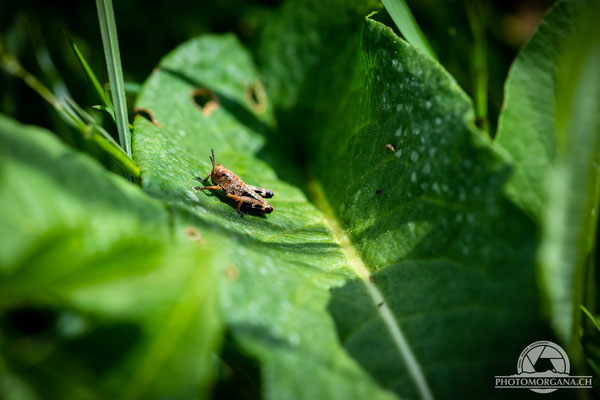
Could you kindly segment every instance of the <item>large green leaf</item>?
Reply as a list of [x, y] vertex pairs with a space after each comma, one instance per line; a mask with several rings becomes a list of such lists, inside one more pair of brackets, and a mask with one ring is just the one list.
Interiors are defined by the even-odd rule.
[[547, 308], [553, 327], [564, 342], [574, 346], [573, 340], [578, 342], [581, 317], [580, 305], [593, 296], [593, 284], [585, 285], [592, 265], [600, 195], [600, 174], [597, 169], [600, 162], [600, 83], [598, 72], [600, 68], [600, 30], [597, 21], [600, 16], [600, 7], [597, 1], [575, 0], [559, 2], [551, 11], [515, 61], [506, 84], [506, 97], [497, 142], [509, 152], [515, 161], [515, 173], [507, 188], [511, 197], [533, 216], [543, 228], [542, 243], [540, 251], [540, 280], [548, 301]]
[[[504, 363], [514, 363], [514, 355], [527, 341], [521, 329], [535, 336], [536, 292], [533, 276], [534, 231], [527, 219], [503, 198], [500, 192], [509, 172], [507, 166], [491, 149], [485, 138], [474, 129], [471, 102], [446, 73], [378, 23], [369, 20], [362, 34], [362, 51], [355, 55], [347, 49], [359, 40], [347, 35], [343, 42], [329, 43], [322, 48], [329, 70], [344, 71], [331, 77], [319, 62], [307, 67], [303, 61], [310, 55], [282, 39], [294, 35], [281, 32], [268, 38], [288, 50], [281, 56], [266, 57], [264, 62], [267, 79], [273, 71], [276, 78], [267, 81], [269, 89], [278, 87], [280, 65], [304, 68], [305, 75], [296, 91], [301, 93], [298, 104], [312, 106], [311, 113], [293, 116], [287, 124], [309, 134], [312, 169], [321, 181], [332, 208], [370, 270], [388, 277], [390, 283], [381, 283], [398, 297], [394, 311], [405, 321], [405, 331], [411, 332], [416, 354], [435, 383], [452, 393], [456, 388], [473, 384], [469, 377], [462, 382], [460, 376], [479, 376], [477, 391], [486, 391], [485, 378]], [[347, 347], [382, 383], [404, 394], [401, 365], [373, 360], [362, 350], [374, 333], [366, 330], [361, 341], [354, 332]], [[427, 333], [438, 329], [441, 337], [423, 340]], [[323, 19], [321, 30], [328, 31], [333, 24]], [[360, 326], [361, 317], [352, 324], [343, 323], [342, 327]], [[397, 150], [393, 154], [386, 150], [385, 144], [392, 144]], [[490, 308], [496, 310], [489, 319], [483, 317]], [[288, 21], [289, 31], [298, 25]], [[337, 45], [339, 50], [332, 55], [330, 49]], [[414, 312], [422, 318], [409, 318]], [[439, 328], [426, 329], [429, 323]], [[312, 50], [312, 59], [320, 59]]]
[[[331, 236], [321, 214], [308, 200], [302, 191], [286, 182], [286, 176], [278, 177], [277, 154], [264, 154], [265, 138], [272, 116], [268, 109], [261, 114], [253, 112], [245, 95], [246, 88], [257, 79], [257, 73], [248, 54], [233, 36], [218, 37], [208, 36], [186, 43], [164, 59], [157, 70], [144, 85], [136, 106], [150, 109], [162, 127], [158, 128], [142, 117], [134, 121], [133, 155], [141, 167], [145, 190], [171, 205], [177, 224], [193, 224], [210, 235], [219, 235], [211, 243], [230, 264], [225, 271], [226, 281], [222, 294], [224, 316], [234, 339], [250, 354], [260, 359], [268, 398], [345, 398], [388, 398], [344, 351], [337, 338], [333, 323], [326, 310], [329, 287], [342, 285], [353, 274], [346, 266], [340, 247]], [[234, 171], [248, 183], [269, 188], [275, 192], [272, 204], [276, 211], [267, 217], [240, 217], [232, 206], [217, 195], [195, 191], [194, 186], [201, 184], [193, 177], [204, 176], [212, 168], [208, 156], [212, 147], [215, 152], [216, 160]], [[209, 88], [217, 94], [221, 108], [206, 117], [193, 101], [193, 89]], [[264, 157], [272, 161], [271, 166], [260, 159]]]
[[3, 245], [0, 250], [0, 341], [2, 362], [0, 366], [0, 397], [8, 399], [23, 398], [188, 398], [206, 391], [210, 380], [210, 351], [214, 348], [219, 330], [215, 299], [217, 295], [210, 257], [206, 249], [171, 237], [167, 212], [161, 204], [121, 178], [107, 172], [94, 160], [67, 148], [48, 132], [38, 128], [21, 125], [0, 115], [0, 225], [0, 235]]
[[[227, 262], [221, 299], [224, 317], [236, 345], [259, 361], [266, 398], [368, 398], [391, 397], [389, 390], [406, 397], [447, 397], [456, 394], [493, 397], [492, 376], [512, 372], [519, 353], [539, 333], [533, 267], [535, 229], [527, 217], [503, 198], [502, 189], [510, 171], [506, 163], [474, 127], [471, 102], [439, 65], [398, 38], [389, 28], [342, 7], [339, 18], [329, 18], [330, 1], [320, 9], [314, 2], [290, 2], [265, 36], [261, 57], [283, 130], [275, 129], [271, 103], [256, 105], [246, 90], [259, 77], [249, 55], [233, 37], [206, 36], [183, 44], [163, 60], [144, 85], [136, 105], [151, 111], [160, 127], [139, 116], [134, 123], [133, 153], [141, 168], [144, 190], [169, 204], [177, 225], [193, 224], [204, 233]], [[192, 189], [211, 169], [208, 155], [213, 147], [217, 159], [249, 183], [275, 190], [272, 215], [239, 217], [230, 203], [220, 195]], [[193, 102], [194, 94], [212, 90], [221, 105], [209, 115]], [[308, 165], [297, 164], [281, 150], [292, 142]], [[306, 191], [301, 178], [305, 166], [310, 172]], [[282, 78], [286, 68], [292, 79], [289, 83]], [[397, 150], [391, 153], [384, 145], [393, 144]]]

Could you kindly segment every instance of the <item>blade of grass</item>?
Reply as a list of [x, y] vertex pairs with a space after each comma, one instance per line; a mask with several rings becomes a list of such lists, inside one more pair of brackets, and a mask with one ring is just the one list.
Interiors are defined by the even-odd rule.
[[22, 24], [25, 28], [30, 38], [34, 52], [35, 58], [45, 81], [48, 82], [50, 90], [59, 98], [70, 95], [68, 89], [53, 61], [40, 28], [37, 24], [32, 24], [28, 16], [23, 14], [16, 18], [20, 20], [19, 24]]
[[66, 96], [64, 99], [65, 102], [77, 115], [80, 118], [89, 126], [93, 126], [99, 133], [103, 135], [106, 140], [111, 143], [119, 149], [124, 153], [124, 152], [117, 142], [112, 138], [112, 136], [98, 124], [94, 118], [81, 107], [72, 99]]
[[127, 155], [131, 157], [131, 133], [129, 129], [123, 76], [118, 41], [116, 26], [113, 7], [111, 0], [96, 0], [97, 9], [107, 68], [114, 107], [121, 146], [125, 151]]
[[405, 0], [382, 0], [383, 4], [401, 33], [407, 41], [415, 47], [426, 53], [433, 59], [438, 60], [432, 48], [428, 42], [425, 36], [419, 27]]
[[85, 127], [84, 135], [93, 141], [103, 150], [110, 154], [124, 169], [129, 175], [139, 179], [140, 175], [140, 170], [136, 163], [131, 159], [111, 136], [86, 112], [70, 98], [64, 98], [67, 103], [78, 115], [81, 118], [88, 121]]
[[[88, 121], [86, 125], [88, 132], [92, 134], [92, 139], [102, 148], [114, 156], [113, 152], [115, 149], [121, 153], [127, 159], [125, 160], [119, 160], [123, 165], [123, 161], [127, 164], [127, 171], [136, 178], [140, 176], [139, 166], [130, 158], [106, 130], [88, 113], [73, 100], [69, 97], [65, 97], [65, 103], [81, 118], [85, 121]], [[94, 136], [95, 132], [102, 136], [105, 140], [95, 140]], [[113, 146], [110, 149], [108, 146], [109, 144]]]
[[484, 17], [480, 2], [475, 0], [466, 4], [467, 15], [474, 39], [473, 47], [471, 57], [472, 82], [476, 115], [476, 125], [489, 135], [488, 110], [487, 96], [488, 88], [488, 76]]
[[64, 106], [53, 93], [34, 76], [24, 69], [14, 55], [8, 52], [4, 47], [2, 43], [0, 43], [0, 64], [7, 73], [21, 79], [26, 84], [40, 95], [45, 100], [69, 123], [73, 124], [74, 122], [66, 110]]
[[[80, 132], [86, 140], [92, 140], [101, 148], [113, 157], [123, 168], [128, 173], [136, 178], [140, 176], [140, 170], [136, 163], [132, 160], [105, 130], [98, 126], [95, 122], [91, 124], [86, 123], [74, 108], [68, 104], [64, 104], [43, 84], [33, 75], [23, 68], [16, 58], [10, 53], [6, 51], [0, 42], [0, 66], [8, 73], [22, 80], [52, 106], [67, 123], [76, 128], [76, 131]], [[92, 121], [94, 120], [89, 116]]]
[[580, 308], [592, 322], [593, 324], [598, 330], [600, 333], [600, 324], [598, 321], [586, 307], [582, 305], [580, 305]]
[[94, 87], [101, 101], [109, 108], [113, 108], [112, 103], [110, 99], [107, 95], [99, 81], [83, 55], [76, 44], [67, 32], [66, 30], [63, 30], [75, 55], [87, 76], [90, 81]]

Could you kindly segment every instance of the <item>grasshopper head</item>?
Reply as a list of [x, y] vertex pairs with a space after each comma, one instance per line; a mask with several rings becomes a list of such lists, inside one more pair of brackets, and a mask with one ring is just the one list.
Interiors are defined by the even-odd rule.
[[229, 179], [229, 171], [221, 164], [217, 164], [213, 169], [211, 173], [211, 181], [215, 184], [219, 185], [218, 184]]
[[225, 180], [225, 181], [229, 180], [229, 176], [230, 174], [228, 170], [221, 164], [215, 165], [215, 158], [213, 149], [211, 149], [212, 156], [209, 156], [213, 166], [211, 173], [211, 180], [214, 184], [218, 185], [220, 183]]

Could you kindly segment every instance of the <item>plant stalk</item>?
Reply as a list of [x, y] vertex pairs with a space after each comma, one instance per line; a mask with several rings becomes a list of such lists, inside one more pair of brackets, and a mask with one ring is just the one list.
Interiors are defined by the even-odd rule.
[[126, 98], [121, 61], [118, 43], [116, 24], [113, 7], [112, 0], [96, 0], [97, 9], [102, 39], [113, 103], [114, 104], [116, 120], [120, 143], [126, 154], [131, 158], [131, 133], [129, 129], [127, 111]]

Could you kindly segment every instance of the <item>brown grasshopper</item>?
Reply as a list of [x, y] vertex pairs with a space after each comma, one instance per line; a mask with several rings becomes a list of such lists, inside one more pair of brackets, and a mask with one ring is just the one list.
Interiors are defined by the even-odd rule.
[[271, 198], [274, 194], [272, 190], [262, 188], [246, 184], [237, 176], [226, 168], [221, 164], [215, 165], [215, 158], [213, 149], [211, 149], [212, 156], [209, 156], [213, 166], [212, 171], [208, 174], [206, 178], [195, 177], [204, 184], [210, 178], [214, 186], [196, 186], [195, 190], [222, 190], [227, 197], [237, 202], [237, 210], [240, 216], [244, 216], [240, 206], [244, 205], [261, 214], [267, 214], [273, 212], [273, 207], [263, 198]]

